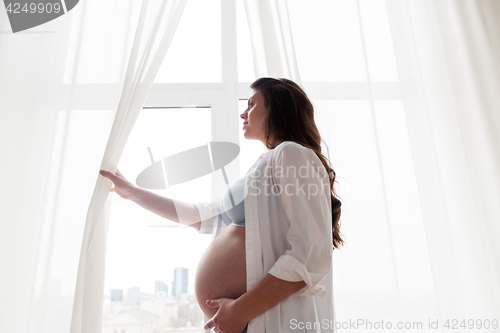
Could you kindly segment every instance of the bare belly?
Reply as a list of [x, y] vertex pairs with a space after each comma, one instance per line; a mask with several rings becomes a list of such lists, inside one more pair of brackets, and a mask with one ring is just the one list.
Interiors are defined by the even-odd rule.
[[207, 317], [210, 318], [217, 312], [217, 308], [211, 308], [206, 305], [206, 299], [231, 298], [235, 299], [246, 292], [246, 271], [245, 228], [229, 225], [213, 240], [202, 256], [198, 265], [195, 280], [195, 291], [198, 304]]

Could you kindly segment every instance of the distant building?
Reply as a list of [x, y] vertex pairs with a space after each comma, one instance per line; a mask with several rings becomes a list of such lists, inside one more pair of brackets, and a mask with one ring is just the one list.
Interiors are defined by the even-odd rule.
[[155, 281], [155, 286], [154, 290], [155, 290], [154, 296], [157, 298], [163, 298], [168, 296], [168, 285], [167, 285], [162, 281]]
[[133, 288], [128, 288], [127, 295], [127, 301], [133, 303], [139, 303], [140, 301], [141, 294], [140, 293], [140, 288], [138, 287], [131, 287]]
[[188, 290], [187, 291], [188, 285], [188, 269], [179, 267], [177, 267], [174, 271], [174, 281], [172, 293], [173, 296], [178, 297], [183, 293], [187, 294]]
[[114, 289], [116, 290], [111, 290], [111, 302], [122, 302], [123, 300], [123, 290], [119, 289]]

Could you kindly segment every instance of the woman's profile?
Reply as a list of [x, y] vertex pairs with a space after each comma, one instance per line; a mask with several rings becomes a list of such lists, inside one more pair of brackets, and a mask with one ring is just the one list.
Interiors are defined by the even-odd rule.
[[[112, 191], [169, 220], [194, 227], [199, 233], [211, 233], [215, 236], [200, 260], [196, 273], [195, 290], [197, 301], [205, 316], [205, 329], [224, 333], [303, 332], [334, 332], [334, 321], [332, 271], [332, 251], [343, 244], [339, 229], [341, 206], [334, 189], [335, 174], [328, 160], [321, 152], [321, 138], [314, 120], [314, 109], [305, 92], [293, 81], [286, 79], [260, 78], [250, 85], [254, 92], [248, 101], [248, 107], [241, 115], [245, 140], [260, 140], [267, 149], [242, 178], [232, 182], [224, 194], [207, 202], [186, 203], [163, 197], [133, 185], [117, 169], [116, 174], [101, 170], [101, 175], [110, 179], [114, 184]], [[183, 212], [181, 219], [177, 213], [181, 208]], [[235, 198], [245, 198], [235, 202]]]

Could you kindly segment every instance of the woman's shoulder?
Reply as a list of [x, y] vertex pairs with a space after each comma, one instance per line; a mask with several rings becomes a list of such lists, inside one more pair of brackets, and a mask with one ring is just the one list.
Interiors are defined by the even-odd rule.
[[314, 151], [313, 150], [298, 143], [294, 141], [283, 141], [283, 142], [279, 144], [273, 149], [275, 157], [277, 155], [279, 155], [284, 153], [287, 154], [295, 154], [302, 153], [308, 155], [306, 154], [314, 153]]
[[274, 164], [287, 163], [293, 162], [295, 164], [301, 164], [299, 165], [310, 163], [314, 165], [322, 166], [323, 165], [321, 161], [313, 149], [302, 145], [294, 141], [284, 141], [274, 148], [272, 159], [274, 160]]

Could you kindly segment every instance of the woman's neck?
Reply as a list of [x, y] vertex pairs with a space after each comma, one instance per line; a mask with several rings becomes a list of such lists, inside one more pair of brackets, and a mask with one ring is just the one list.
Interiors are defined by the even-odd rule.
[[271, 144], [271, 148], [267, 148], [266, 146], [266, 150], [267, 152], [273, 149], [281, 143], [285, 141], [279, 140], [275, 140], [277, 141], [273, 141]]

